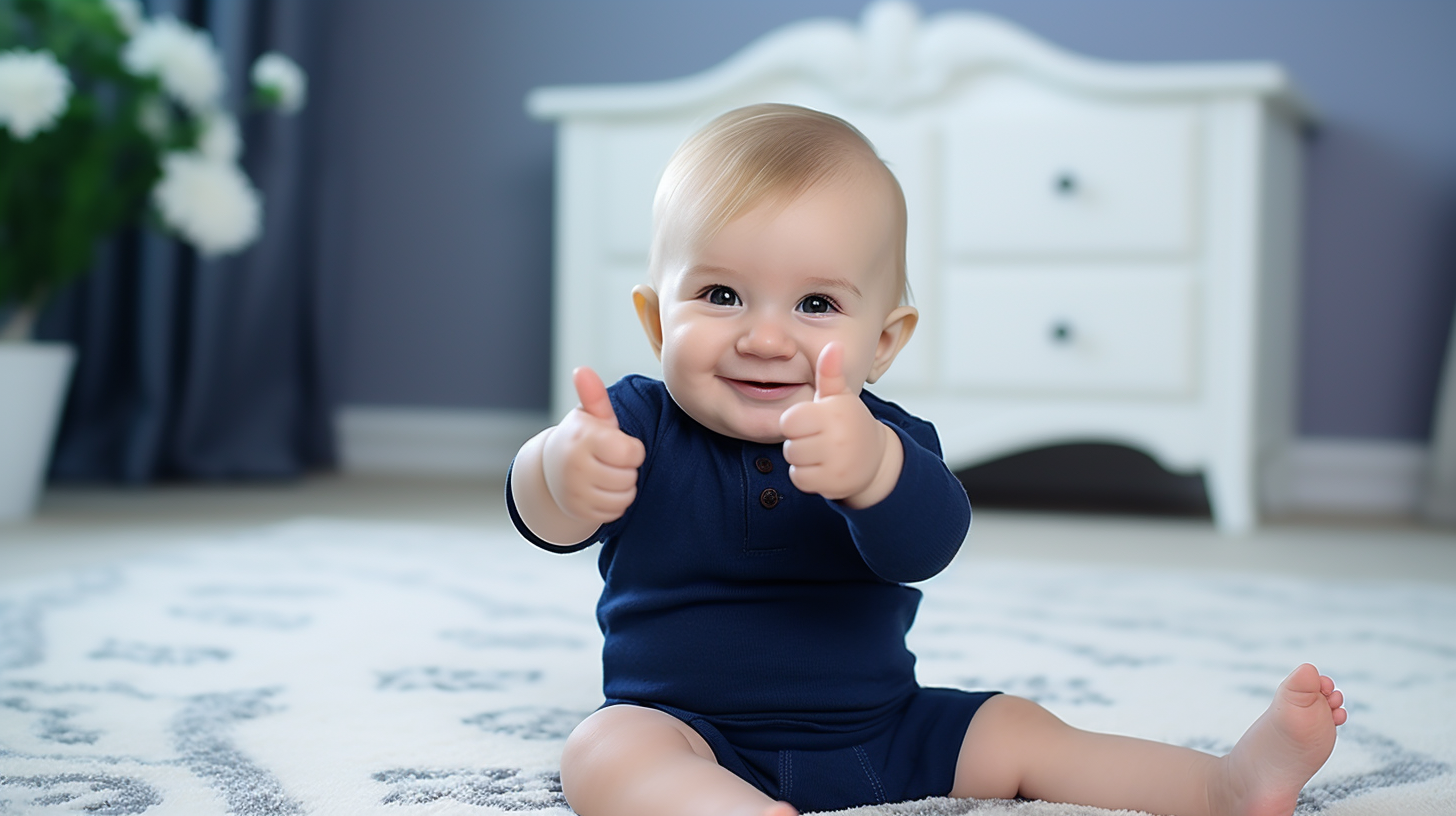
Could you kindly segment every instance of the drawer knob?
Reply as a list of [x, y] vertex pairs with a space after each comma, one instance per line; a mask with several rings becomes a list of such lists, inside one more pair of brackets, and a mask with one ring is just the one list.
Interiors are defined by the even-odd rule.
[[1059, 345], [1066, 345], [1071, 343], [1074, 338], [1074, 331], [1070, 322], [1063, 320], [1058, 320], [1052, 324], [1050, 332], [1050, 338], [1053, 343]]
[[1080, 185], [1076, 176], [1070, 172], [1061, 172], [1056, 175], [1053, 181], [1053, 189], [1056, 194], [1063, 197], [1071, 197], [1077, 194]]

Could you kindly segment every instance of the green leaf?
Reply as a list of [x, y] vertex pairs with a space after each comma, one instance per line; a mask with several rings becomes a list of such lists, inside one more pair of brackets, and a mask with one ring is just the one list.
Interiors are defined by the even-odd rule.
[[[161, 174], [161, 159], [166, 151], [196, 147], [202, 122], [173, 104], [172, 126], [164, 139], [155, 140], [140, 128], [139, 118], [143, 103], [150, 97], [165, 99], [159, 78], [132, 76], [120, 60], [127, 38], [104, 0], [0, 0], [0, 48], [48, 49], [66, 67], [74, 88], [68, 108], [53, 127], [22, 143], [0, 128], [0, 305], [17, 301], [35, 302], [90, 267], [96, 243], [126, 225], [151, 218], [148, 199]], [[274, 107], [281, 101], [276, 88], [258, 89], [258, 99]]]

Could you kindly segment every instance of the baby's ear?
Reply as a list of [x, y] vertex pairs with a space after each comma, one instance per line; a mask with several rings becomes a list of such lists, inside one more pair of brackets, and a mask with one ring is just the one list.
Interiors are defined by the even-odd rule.
[[878, 341], [872, 366], [866, 382], [875, 383], [888, 369], [895, 358], [912, 336], [918, 324], [918, 310], [911, 306], [900, 306], [890, 312], [886, 318]]
[[636, 285], [632, 291], [633, 302], [639, 319], [656, 356], [660, 361], [662, 356], [663, 334], [661, 323], [658, 295], [652, 287], [645, 285]]

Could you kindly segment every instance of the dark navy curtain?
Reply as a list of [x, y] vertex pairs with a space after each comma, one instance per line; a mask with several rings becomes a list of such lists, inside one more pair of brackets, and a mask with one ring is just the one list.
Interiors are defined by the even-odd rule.
[[323, 3], [294, 0], [163, 0], [146, 4], [148, 15], [168, 13], [210, 31], [223, 54], [229, 85], [227, 108], [238, 114], [244, 137], [243, 167], [263, 195], [264, 227], [261, 240], [239, 254], [207, 260], [177, 241], [145, 229], [130, 230], [100, 249], [94, 272], [53, 300], [37, 325], [37, 338], [73, 342], [79, 357], [52, 460], [52, 480], [145, 483], [163, 479], [287, 478], [334, 463], [333, 392], [329, 348], [329, 294], [318, 263], [315, 160], [324, 146], [315, 139], [324, 105], [311, 95], [304, 110], [291, 116], [273, 112], [248, 113], [251, 63], [262, 51], [279, 50], [296, 60], [310, 77], [310, 92], [320, 87]]

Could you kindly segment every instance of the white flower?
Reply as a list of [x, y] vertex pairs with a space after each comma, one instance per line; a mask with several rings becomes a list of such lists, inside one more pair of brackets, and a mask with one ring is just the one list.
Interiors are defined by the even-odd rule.
[[159, 77], [165, 90], [191, 111], [198, 114], [214, 106], [223, 89], [224, 71], [221, 58], [209, 35], [184, 24], [169, 16], [162, 16], [144, 25], [134, 38], [127, 43], [122, 56], [123, 63], [134, 75]]
[[155, 141], [160, 142], [165, 141], [171, 132], [172, 122], [172, 114], [166, 101], [158, 95], [149, 94], [139, 106], [137, 123], [140, 129]]
[[106, 0], [106, 5], [112, 13], [123, 33], [129, 36], [135, 35], [144, 20], [140, 0]]
[[202, 131], [199, 138], [198, 151], [205, 157], [215, 161], [232, 163], [237, 161], [242, 151], [242, 140], [239, 127], [235, 117], [223, 111], [213, 111], [203, 116], [202, 123]]
[[307, 82], [305, 74], [293, 60], [277, 52], [269, 52], [260, 56], [254, 63], [251, 74], [254, 86], [275, 91], [280, 98], [280, 109], [285, 113], [294, 113], [301, 109], [306, 97]]
[[64, 67], [47, 51], [30, 52], [20, 49], [0, 52], [0, 126], [7, 127], [15, 138], [22, 141], [29, 140], [36, 132], [50, 128], [66, 109], [73, 86]]
[[163, 176], [152, 192], [154, 202], [163, 220], [206, 257], [236, 251], [252, 243], [261, 232], [261, 197], [244, 173], [233, 163], [214, 160], [195, 152], [172, 152], [163, 157]]

